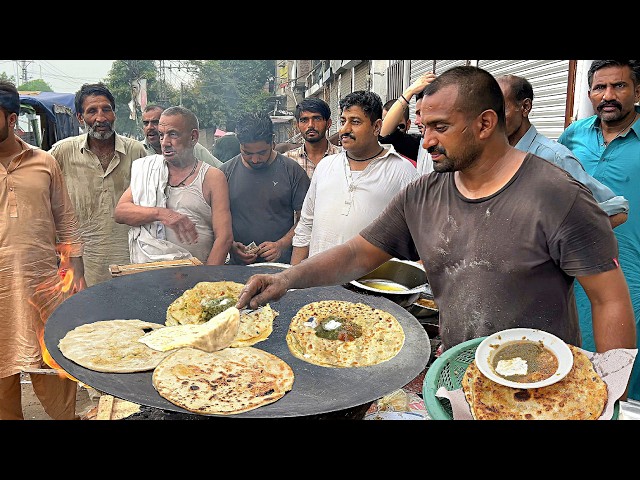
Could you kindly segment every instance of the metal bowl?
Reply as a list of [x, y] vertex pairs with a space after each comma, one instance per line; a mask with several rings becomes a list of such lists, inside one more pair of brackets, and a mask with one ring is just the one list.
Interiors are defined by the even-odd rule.
[[420, 263], [393, 258], [366, 275], [356, 280], [351, 281], [349, 285], [364, 293], [385, 297], [406, 308], [416, 301], [421, 293], [427, 291], [428, 287], [425, 269]]
[[407, 309], [410, 313], [414, 315], [417, 319], [424, 319], [438, 317], [439, 313], [438, 307], [432, 308], [428, 306], [418, 303], [420, 299], [425, 299], [433, 301], [434, 297], [431, 293], [421, 293], [416, 301], [410, 305]]

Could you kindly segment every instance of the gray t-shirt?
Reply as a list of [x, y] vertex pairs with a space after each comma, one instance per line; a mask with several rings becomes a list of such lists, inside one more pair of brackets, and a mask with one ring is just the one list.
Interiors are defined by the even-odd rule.
[[[220, 166], [228, 181], [234, 240], [247, 245], [253, 241], [257, 245], [265, 241], [276, 241], [283, 237], [294, 225], [294, 211], [300, 211], [307, 191], [311, 182], [305, 171], [297, 162], [290, 158], [278, 153], [272, 164], [262, 169], [254, 170], [243, 165], [240, 154]], [[292, 248], [288, 247], [277, 261], [281, 263], [290, 263]], [[265, 261], [259, 257], [258, 262]]]
[[366, 240], [396, 257], [415, 260], [422, 259], [440, 312], [440, 335], [445, 349], [470, 339], [488, 335], [500, 330], [519, 327], [538, 328], [549, 332], [576, 346], [580, 346], [581, 340], [573, 290], [574, 277], [598, 273], [617, 268], [617, 243], [607, 216], [598, 206], [589, 190], [560, 168], [532, 154], [528, 154], [521, 167], [508, 184], [491, 196], [474, 200], [463, 197], [454, 185], [454, 173], [432, 173], [421, 177], [395, 196], [383, 213], [360, 233]]

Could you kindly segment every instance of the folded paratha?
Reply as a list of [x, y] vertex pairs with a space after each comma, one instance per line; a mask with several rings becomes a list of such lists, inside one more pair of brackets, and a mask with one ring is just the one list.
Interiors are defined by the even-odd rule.
[[101, 372], [116, 373], [126, 373], [146, 371], [154, 369], [162, 359], [171, 353], [157, 351], [138, 341], [146, 333], [154, 330], [164, 328], [161, 324], [143, 321], [138, 319], [116, 319], [99, 321], [79, 326], [68, 332], [59, 342], [58, 347], [64, 357], [88, 369]]
[[288, 364], [275, 355], [253, 347], [228, 348], [209, 353], [193, 348], [183, 348], [176, 350], [159, 364], [154, 371], [152, 377], [153, 386], [161, 396], [172, 403], [189, 411], [201, 414], [212, 414], [229, 415], [249, 411], [274, 402], [278, 400], [291, 390], [294, 382], [294, 372]]
[[566, 377], [551, 385], [539, 388], [525, 389], [506, 387], [490, 380], [480, 372], [474, 361], [470, 363], [463, 377], [461, 385], [474, 419], [485, 420], [549, 420], [553, 419], [576, 420], [597, 420], [604, 410], [608, 397], [606, 384], [595, 371], [591, 362], [585, 354], [576, 347], [569, 345], [574, 358], [573, 367]]
[[388, 312], [360, 303], [335, 300], [326, 300], [307, 304], [302, 307], [291, 320], [286, 339], [290, 351], [296, 357], [313, 364], [329, 367], [359, 367], [379, 364], [396, 356], [404, 344], [405, 335], [402, 327], [396, 318]]
[[152, 348], [159, 351], [167, 351], [184, 347], [193, 347], [208, 352], [216, 351], [228, 347], [238, 334], [240, 322], [240, 314], [238, 308], [231, 307], [202, 324], [192, 324], [168, 326], [154, 330], [142, 336], [139, 341]]

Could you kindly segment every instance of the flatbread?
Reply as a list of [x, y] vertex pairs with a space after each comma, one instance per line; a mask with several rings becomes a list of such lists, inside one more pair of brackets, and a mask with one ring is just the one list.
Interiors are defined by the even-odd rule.
[[[199, 282], [192, 288], [187, 290], [168, 307], [165, 325], [170, 326], [191, 324], [198, 325], [206, 322], [205, 305], [211, 300], [224, 297], [229, 297], [226, 304], [230, 307], [235, 305], [242, 289], [244, 284], [228, 281], [221, 281], [217, 282]], [[250, 346], [268, 338], [273, 329], [273, 321], [278, 314], [268, 304], [258, 310], [248, 313], [240, 313], [240, 324], [237, 336], [232, 343], [231, 347]]]
[[595, 371], [591, 362], [585, 354], [576, 347], [569, 345], [574, 357], [573, 367], [566, 377], [551, 385], [545, 387], [529, 389], [510, 388], [491, 381], [480, 372], [474, 361], [469, 364], [461, 383], [465, 396], [470, 406], [473, 418], [483, 420], [513, 419], [518, 420], [549, 420], [553, 419], [580, 420], [598, 419], [606, 406], [608, 396], [606, 384]]
[[193, 348], [183, 348], [176, 350], [159, 364], [154, 371], [152, 377], [153, 386], [161, 396], [172, 403], [189, 411], [201, 414], [211, 414], [230, 415], [248, 411], [277, 401], [293, 388], [294, 374], [290, 366], [280, 358], [268, 352], [252, 347], [240, 347], [238, 348], [227, 348], [210, 353]]
[[126, 373], [146, 371], [154, 369], [169, 353], [157, 351], [138, 341], [147, 332], [163, 328], [161, 324], [148, 322], [137, 319], [116, 319], [99, 321], [79, 326], [70, 331], [59, 341], [58, 346], [63, 356], [81, 366], [95, 371], [111, 373]]
[[[205, 311], [203, 303], [221, 297], [232, 297], [237, 300], [244, 285], [240, 283], [229, 281], [219, 281], [215, 282], [200, 282], [190, 289], [186, 290], [175, 300], [168, 306], [165, 325], [169, 326], [183, 324], [200, 324], [208, 321], [211, 317], [205, 318]], [[236, 302], [229, 301], [227, 307], [235, 306]]]
[[208, 352], [216, 351], [228, 347], [237, 335], [240, 323], [240, 314], [238, 308], [230, 307], [203, 324], [193, 325], [183, 325], [167, 326], [150, 332], [142, 336], [139, 341], [151, 348], [162, 352], [184, 347], [193, 347]]
[[[360, 303], [335, 300], [327, 300], [310, 303], [302, 307], [292, 319], [286, 337], [287, 344], [292, 354], [298, 358], [313, 364], [329, 367], [358, 367], [374, 365], [387, 361], [397, 355], [404, 343], [405, 335], [402, 327], [396, 318], [388, 312]], [[356, 338], [328, 339], [317, 335], [317, 328], [323, 328], [322, 324], [328, 321], [331, 316], [347, 321], [336, 330], [339, 330], [350, 324], [348, 331], [362, 331]]]
[[271, 308], [269, 304], [267, 304], [258, 310], [248, 313], [240, 315], [240, 325], [237, 335], [230, 346], [235, 347], [251, 346], [268, 338], [273, 330], [273, 321], [279, 313]]

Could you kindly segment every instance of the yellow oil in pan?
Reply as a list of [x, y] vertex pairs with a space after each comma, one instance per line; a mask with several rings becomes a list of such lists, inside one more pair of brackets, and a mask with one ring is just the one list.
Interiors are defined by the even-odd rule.
[[359, 280], [359, 283], [368, 287], [376, 289], [385, 291], [398, 292], [409, 290], [406, 286], [389, 280], [377, 279], [365, 279], [363, 280]]

